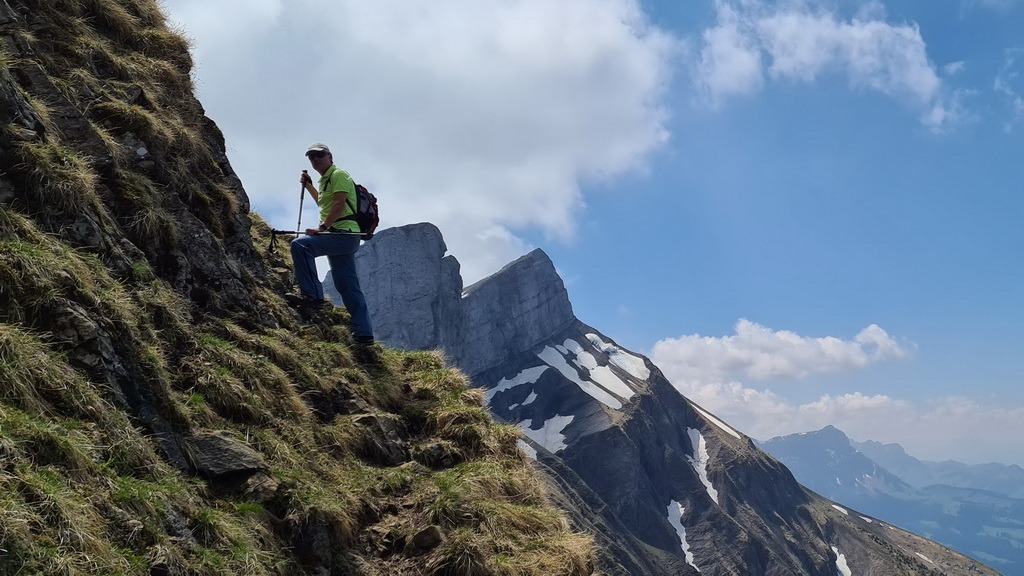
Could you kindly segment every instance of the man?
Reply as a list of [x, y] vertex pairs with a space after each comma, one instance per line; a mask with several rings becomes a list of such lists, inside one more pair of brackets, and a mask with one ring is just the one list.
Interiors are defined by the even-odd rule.
[[313, 186], [311, 177], [304, 170], [299, 180], [319, 208], [320, 226], [304, 230], [306, 235], [291, 241], [291, 250], [296, 278], [301, 294], [285, 296], [291, 304], [306, 308], [315, 308], [324, 305], [323, 287], [317, 275], [315, 257], [326, 256], [330, 265], [331, 275], [344, 304], [352, 318], [353, 337], [358, 344], [372, 344], [374, 340], [366, 302], [359, 283], [354, 256], [360, 245], [359, 227], [353, 217], [358, 200], [353, 180], [348, 173], [335, 166], [329, 148], [321, 143], [315, 143], [308, 148], [306, 155], [313, 169], [321, 175], [318, 189]]

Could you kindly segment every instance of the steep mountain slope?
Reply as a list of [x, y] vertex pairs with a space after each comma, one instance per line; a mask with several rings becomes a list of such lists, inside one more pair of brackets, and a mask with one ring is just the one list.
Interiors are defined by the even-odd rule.
[[571, 531], [564, 516], [548, 502], [542, 481], [517, 448], [518, 430], [494, 422], [463, 376], [445, 367], [439, 355], [353, 347], [345, 312], [330, 309], [300, 318], [279, 297], [290, 284], [286, 258], [266, 249], [268, 228], [249, 212], [247, 198], [225, 155], [223, 137], [193, 97], [187, 43], [168, 30], [154, 0], [0, 0], [0, 574], [131, 574], [157, 576], [324, 574], [592, 574], [595, 557], [590, 537]]
[[[915, 489], [854, 448], [854, 443], [842, 432], [830, 426], [818, 431], [774, 438], [761, 444], [764, 449], [789, 467], [801, 483], [830, 499], [849, 504], [870, 515], [925, 536], [997, 568], [1007, 574], [1024, 573], [1024, 501], [989, 491], [938, 485]], [[900, 447], [901, 463], [911, 459]]]
[[[565, 288], [546, 255], [538, 249], [512, 263], [494, 275], [462, 290], [455, 260], [446, 256], [443, 240], [434, 226], [421, 224], [381, 232], [358, 260], [379, 338], [396, 346], [412, 348], [444, 347], [447, 357], [485, 391], [487, 403], [496, 417], [519, 426], [529, 439], [525, 448], [559, 485], [599, 498], [601, 519], [607, 529], [598, 534], [597, 543], [611, 551], [615, 563], [602, 568], [639, 574], [850, 574], [993, 574], [982, 565], [921, 538], [861, 516], [803, 489], [786, 469], [741, 434], [680, 395], [648, 359], [617, 346], [612, 339], [575, 318]], [[390, 292], [407, 275], [422, 279], [416, 288], [404, 284], [398, 297]]]

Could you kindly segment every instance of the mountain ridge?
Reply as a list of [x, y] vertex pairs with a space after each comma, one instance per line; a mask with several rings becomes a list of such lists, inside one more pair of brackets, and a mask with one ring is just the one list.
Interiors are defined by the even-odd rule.
[[1024, 499], [1024, 469], [1019, 466], [992, 462], [972, 465], [953, 460], [946, 460], [939, 462], [918, 459], [907, 454], [903, 447], [896, 443], [885, 444], [868, 440], [864, 442], [851, 441], [852, 445], [860, 451], [917, 488], [923, 488], [933, 485], [947, 485], [955, 487], [988, 490], [1019, 499]]
[[[472, 322], [490, 322], [494, 315], [468, 313], [482, 293], [500, 295], [482, 308], [507, 314], [490, 333], [509, 339], [477, 339], [472, 345], [495, 347], [464, 363], [461, 342], [444, 352], [484, 392], [486, 403], [496, 418], [516, 425], [526, 434], [529, 453], [543, 466], [556, 462], [573, 474], [553, 477], [555, 482], [595, 494], [610, 517], [609, 526], [621, 525], [627, 532], [606, 531], [597, 542], [611, 550], [651, 550], [645, 561], [656, 566], [654, 573], [693, 574], [835, 574], [841, 565], [864, 572], [934, 574], [991, 573], [987, 568], [916, 536], [853, 513], [801, 487], [784, 466], [755, 447], [752, 441], [680, 395], [648, 359], [617, 346], [613, 339], [573, 317], [569, 324], [551, 320], [533, 333], [517, 311], [552, 308], [555, 319], [572, 314], [565, 288], [547, 257], [534, 252], [462, 292], [461, 311], [440, 323], [466, 335], [479, 329]], [[357, 255], [359, 272], [372, 280], [364, 288], [371, 311], [396, 301], [387, 294], [389, 265], [374, 258], [381, 251], [403, 252], [402, 243], [438, 237], [433, 225], [424, 223], [378, 232], [379, 248]], [[442, 296], [437, 289], [430, 298], [406, 300], [404, 310], [391, 316], [420, 320]], [[386, 343], [390, 334], [418, 331], [403, 320], [401, 327], [378, 323], [378, 333]], [[612, 555], [618, 566], [601, 566], [608, 571], [622, 570], [632, 559]], [[404, 263], [403, 274], [419, 266], [431, 271], [436, 262]], [[492, 358], [495, 365], [481, 366], [480, 358]], [[421, 321], [423, 331], [439, 322]], [[528, 278], [514, 276], [526, 270]], [[735, 543], [723, 549], [722, 541]]]

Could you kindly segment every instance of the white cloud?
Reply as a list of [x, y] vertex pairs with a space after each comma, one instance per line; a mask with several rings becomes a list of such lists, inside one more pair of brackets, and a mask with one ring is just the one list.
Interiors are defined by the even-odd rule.
[[759, 0], [716, 0], [718, 23], [703, 33], [704, 44], [695, 67], [696, 83], [712, 104], [719, 105], [729, 98], [759, 91], [766, 81], [814, 82], [825, 73], [843, 74], [852, 87], [873, 90], [908, 104], [919, 111], [921, 121], [933, 129], [939, 129], [957, 119], [959, 109], [951, 104], [934, 65], [929, 61], [924, 41], [916, 25], [885, 23], [884, 7], [877, 3], [867, 3], [850, 20], [843, 20], [819, 2], [784, 2], [777, 5]]
[[823, 396], [815, 401], [801, 404], [791, 402], [767, 390], [754, 390], [737, 382], [709, 383], [672, 380], [681, 393], [748, 435], [761, 439], [819, 429], [828, 425], [834, 425], [855, 440], [900, 443], [910, 454], [922, 459], [938, 460], [955, 459], [969, 463], [994, 462], [1024, 464], [1019, 438], [1024, 437], [1024, 406], [985, 405], [977, 401], [958, 397], [944, 397], [918, 404], [884, 395], [866, 395], [858, 392]]
[[899, 341], [876, 325], [868, 326], [851, 339], [801, 336], [789, 331], [775, 331], [743, 319], [736, 324], [735, 335], [720, 337], [685, 336], [656, 343], [650, 357], [679, 392], [747, 435], [762, 439], [835, 425], [854, 439], [899, 443], [918, 458], [938, 460], [954, 458], [971, 463], [990, 461], [1024, 464], [1024, 453], [1018, 443], [1024, 435], [1024, 406], [986, 405], [981, 401], [957, 397], [945, 397], [914, 403], [885, 394], [869, 395], [858, 392], [826, 394], [813, 401], [797, 402], [771, 390], [757, 388], [745, 382], [765, 378], [803, 378], [820, 373], [857, 370], [881, 361], [906, 358], [917, 350], [915, 344]]
[[840, 371], [861, 368], [873, 363], [889, 359], [905, 357], [913, 352], [914, 345], [897, 341], [875, 324], [864, 329], [851, 340], [843, 340], [833, 337], [804, 337], [788, 331], [776, 331], [742, 318], [735, 326], [735, 335], [722, 337], [703, 337], [697, 334], [662, 340], [654, 344], [651, 359], [674, 378], [690, 381], [717, 382], [736, 376], [756, 379], [779, 378], [801, 378], [815, 373]]
[[1024, 49], [1020, 48], [1007, 50], [1004, 64], [994, 82], [994, 89], [996, 93], [1003, 97], [1010, 111], [1010, 119], [1004, 123], [1004, 130], [1008, 132], [1024, 121], [1024, 78], [1021, 65], [1024, 60]]
[[374, 191], [381, 203], [383, 227], [430, 220], [441, 228], [451, 252], [459, 258], [466, 281], [475, 280], [522, 254], [528, 248], [519, 235], [531, 228], [561, 240], [572, 240], [580, 211], [585, 207], [581, 184], [613, 178], [644, 167], [645, 158], [668, 139], [662, 102], [679, 41], [647, 22], [636, 0], [464, 0], [417, 4], [347, 0], [328, 3], [310, 1], [210, 2], [203, 0], [165, 0], [166, 9], [193, 39], [200, 99], [226, 135], [230, 157], [256, 209], [282, 228], [295, 221], [298, 171], [306, 166], [302, 153], [311, 141], [325, 141], [333, 148], [337, 162]]
[[947, 76], [951, 76], [959, 74], [966, 69], [966, 62], [962, 61], [957, 61], [946, 64], [943, 68], [943, 73]]
[[702, 91], [712, 104], [717, 105], [728, 96], [747, 94], [760, 90], [764, 82], [762, 70], [763, 66], [760, 47], [749, 31], [743, 28], [747, 25], [728, 5], [719, 4], [719, 25], [703, 32], [704, 46], [701, 51], [697, 74]]
[[1000, 12], [1005, 12], [1020, 4], [1022, 0], [965, 0], [966, 7], [972, 7], [978, 5], [982, 7]]

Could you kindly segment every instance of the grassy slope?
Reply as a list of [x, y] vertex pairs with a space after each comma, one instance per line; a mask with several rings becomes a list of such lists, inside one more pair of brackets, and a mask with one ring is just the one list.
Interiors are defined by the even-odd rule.
[[[0, 212], [0, 574], [269, 574], [309, 572], [329, 564], [334, 572], [472, 574], [580, 574], [592, 571], [592, 545], [549, 506], [529, 464], [516, 448], [517, 429], [495, 424], [461, 374], [445, 368], [439, 354], [352, 350], [344, 311], [328, 311], [303, 324], [279, 300], [286, 274], [248, 278], [248, 291], [261, 314], [218, 311], [189, 299], [172, 281], [165, 254], [186, 249], [176, 215], [163, 197], [172, 195], [219, 240], [230, 236], [244, 208], [217, 158], [222, 155], [193, 98], [187, 43], [168, 30], [153, 0], [9, 0], [20, 20], [4, 29], [3, 72], [36, 116], [0, 125], [4, 151]], [[218, 429], [256, 449], [268, 463], [269, 492], [227, 488], [173, 467], [156, 435], [155, 422], [175, 438]], [[288, 258], [263, 250], [268, 229], [255, 217], [251, 250], [265, 270], [280, 270]], [[380, 464], [379, 429], [392, 430], [391, 442], [411, 455], [402, 464]], [[83, 214], [98, 223], [100, 241], [90, 244], [67, 232], [67, 225]], [[423, 550], [407, 546], [413, 536], [432, 526], [439, 528], [444, 540]], [[143, 415], [118, 386], [125, 381], [141, 390], [152, 413]], [[152, 162], [139, 162], [136, 141], [146, 142]], [[104, 373], [96, 366], [117, 366], [117, 374]], [[331, 408], [346, 401], [356, 412]]]

